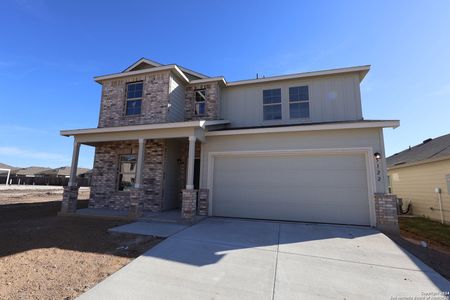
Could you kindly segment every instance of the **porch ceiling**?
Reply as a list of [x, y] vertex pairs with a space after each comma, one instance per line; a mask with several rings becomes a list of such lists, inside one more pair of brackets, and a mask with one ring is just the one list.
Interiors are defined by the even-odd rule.
[[214, 120], [210, 121], [206, 120], [197, 120], [199, 121], [178, 122], [170, 123], [152, 124], [114, 127], [100, 128], [95, 128], [68, 130], [61, 130], [60, 135], [68, 137], [73, 136], [78, 143], [90, 145], [101, 142], [132, 140], [136, 140], [141, 138], [148, 139], [161, 139], [180, 138], [194, 136], [201, 141], [204, 141], [205, 131], [208, 126], [217, 126], [229, 124], [229, 121], [223, 120]]

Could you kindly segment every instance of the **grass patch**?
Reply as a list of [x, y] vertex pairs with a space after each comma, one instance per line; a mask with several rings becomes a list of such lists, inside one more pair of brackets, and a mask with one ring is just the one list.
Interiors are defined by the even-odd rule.
[[444, 246], [450, 247], [450, 225], [444, 225], [438, 222], [422, 217], [415, 217], [413, 218], [399, 218], [400, 229], [414, 234], [421, 237], [425, 240], [433, 241], [440, 244]]

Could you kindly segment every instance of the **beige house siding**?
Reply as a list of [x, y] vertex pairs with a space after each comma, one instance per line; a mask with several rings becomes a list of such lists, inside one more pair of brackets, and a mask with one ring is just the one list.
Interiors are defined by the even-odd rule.
[[[300, 123], [317, 122], [347, 121], [352, 120], [362, 120], [359, 74], [345, 74], [316, 78], [310, 78], [268, 82], [248, 85], [236, 86], [230, 86], [222, 89], [221, 94], [221, 114], [222, 118], [231, 121], [231, 127], [241, 127]], [[310, 115], [310, 119], [290, 119], [289, 110], [289, 87], [303, 86], [305, 85], [309, 87], [309, 95]], [[282, 116], [282, 120], [266, 121], [263, 120], [263, 90], [270, 89], [277, 89], [281, 88]]]
[[[383, 153], [381, 128], [369, 128], [367, 129], [337, 130], [330, 130], [303, 132], [283, 133], [248, 134], [240, 135], [218, 136], [207, 136], [207, 143], [202, 144], [201, 169], [200, 188], [208, 188], [207, 178], [208, 174], [208, 156], [210, 152], [233, 151], [250, 151], [308, 149], [346, 148], [370, 147], [375, 152]], [[376, 180], [375, 192], [380, 193], [386, 192], [385, 187], [384, 176]], [[383, 173], [383, 165], [380, 165], [380, 173]]]
[[441, 221], [438, 198], [434, 188], [438, 187], [441, 188], [441, 195], [445, 222], [450, 224], [450, 197], [446, 182], [446, 174], [450, 174], [450, 159], [439, 161], [412, 166], [393, 169], [389, 170], [388, 174], [390, 178], [392, 193], [403, 199], [405, 205], [409, 199], [412, 204], [412, 212], [414, 215], [425, 216], [437, 221]]

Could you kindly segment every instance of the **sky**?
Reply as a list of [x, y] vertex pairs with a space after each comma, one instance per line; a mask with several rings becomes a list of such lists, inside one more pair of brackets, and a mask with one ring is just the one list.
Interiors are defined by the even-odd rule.
[[[386, 154], [391, 155], [426, 139], [450, 133], [450, 1], [230, 1], [142, 1], [130, 0], [86, 1], [0, 0], [0, 162], [19, 167], [38, 166], [56, 167], [70, 165], [73, 139], [58, 135], [61, 129], [93, 128], [97, 126], [100, 102], [101, 86], [93, 81], [94, 76], [120, 72], [143, 56], [164, 64], [175, 63], [211, 76], [223, 75], [229, 81], [254, 78], [256, 73], [267, 76], [370, 64], [371, 70], [361, 85], [363, 115], [365, 119], [400, 119], [401, 125], [398, 129], [384, 129]], [[94, 152], [92, 147], [82, 145], [79, 162], [80, 167], [92, 167]]]

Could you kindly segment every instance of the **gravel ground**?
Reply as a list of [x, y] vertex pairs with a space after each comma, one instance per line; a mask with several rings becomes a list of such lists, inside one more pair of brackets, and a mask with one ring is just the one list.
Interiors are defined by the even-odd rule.
[[[157, 244], [161, 239], [134, 235], [112, 234], [107, 232], [108, 228], [124, 224], [127, 222], [84, 218], [56, 217], [60, 207], [61, 194], [58, 201], [48, 201], [54, 197], [37, 196], [26, 196], [22, 204], [10, 204], [18, 201], [0, 197], [0, 203], [8, 203], [0, 206], [0, 299], [73, 299], [125, 265], [148, 249]], [[79, 207], [87, 207], [87, 200], [79, 201]]]

